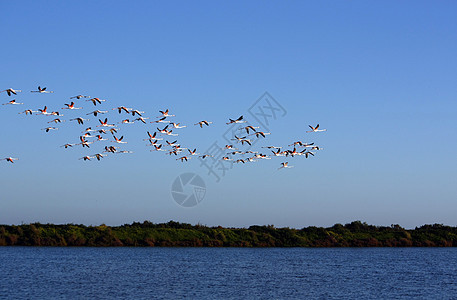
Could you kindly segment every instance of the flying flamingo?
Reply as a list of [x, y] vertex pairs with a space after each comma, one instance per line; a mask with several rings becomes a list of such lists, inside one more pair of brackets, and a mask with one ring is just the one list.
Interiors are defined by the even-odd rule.
[[203, 120], [193, 125], [199, 125], [202, 129], [203, 125], [210, 126], [208, 125], [213, 123], [211, 122], [209, 122], [205, 120]]
[[157, 132], [153, 132], [155, 133], [151, 135], [149, 131], [147, 133], [149, 137], [149, 139], [144, 139], [147, 140], [162, 140], [164, 139], [160, 138], [155, 137], [157, 136]]
[[23, 105], [23, 103], [19, 103], [15, 101], [17, 100], [12, 100], [8, 102], [1, 105]]
[[252, 130], [254, 132], [256, 132], [255, 128], [256, 129], [261, 128], [259, 127], [254, 127], [250, 125], [245, 127], [239, 128], [239, 130], [246, 130], [247, 134], [251, 133], [248, 131]]
[[151, 123], [170, 123], [170, 121], [168, 121], [167, 122], [166, 117], [163, 117], [158, 120], [150, 122]]
[[69, 103], [71, 104], [63, 104], [68, 107], [62, 108], [63, 109], [77, 110], [82, 109], [81, 107], [78, 108], [73, 106], [76, 104], [73, 102]]
[[85, 156], [81, 158], [78, 159], [81, 160], [87, 161], [87, 160], [91, 161], [92, 158], [95, 158], [91, 156]]
[[172, 117], [176, 115], [170, 115], [169, 113], [169, 109], [165, 110], [167, 111], [160, 111], [162, 110], [158, 111], [161, 113], [161, 117]]
[[123, 136], [122, 136], [119, 138], [117, 138], [113, 133], [113, 138], [116, 140], [112, 142], [123, 144], [124, 144], [128, 143], [121, 140], [123, 140]]
[[85, 114], [88, 115], [93, 114], [95, 117], [99, 114], [104, 114], [108, 112], [106, 111], [94, 110], [96, 111], [93, 111], [89, 113]]
[[24, 114], [25, 112], [26, 115], [30, 114], [31, 116], [34, 112], [35, 113], [39, 111], [34, 111], [30, 109], [24, 111], [20, 113], [17, 114]]
[[21, 90], [15, 90], [11, 88], [7, 89], [2, 91], [0, 91], [0, 93], [3, 92], [7, 92], [8, 96], [11, 96], [12, 94], [17, 95], [17, 92], [21, 92]]
[[283, 165], [279, 168], [278, 169], [278, 170], [284, 168], [293, 168], [293, 166], [289, 166], [288, 163], [289, 162], [284, 162], [280, 164]]
[[51, 122], [58, 123], [65, 122], [65, 120], [61, 120], [60, 118], [57, 118], [53, 120], [46, 123], [53, 123]]
[[58, 128], [54, 127], [49, 127], [41, 129], [44, 130], [47, 132], [49, 132], [51, 130], [58, 130]]
[[150, 118], [138, 117], [140, 118], [137, 118], [133, 121], [140, 121], [145, 124], [146, 124], [146, 121], [145, 120]]
[[173, 128], [178, 129], [184, 128], [188, 126], [183, 125], [185, 126], [180, 126], [180, 123], [172, 123], [174, 122], [170, 123], [173, 127]]
[[129, 112], [133, 115], [131, 116], [135, 116], [135, 114], [136, 114], [141, 117], [144, 112], [145, 111], [134, 110], [132, 110]]
[[246, 123], [246, 121], [243, 121], [243, 116], [240, 116], [239, 118], [235, 120], [231, 119], [230, 118], [228, 123], [225, 124], [229, 125], [227, 124], [232, 124], [237, 123], [235, 124], [242, 123]]
[[307, 133], [312, 132], [323, 132], [327, 130], [325, 129], [317, 129], [319, 128], [319, 124], [318, 124], [314, 127], [310, 125], [309, 126], [311, 129], [311, 131], [306, 131]]
[[118, 110], [119, 115], [122, 111], [123, 110], [128, 114], [131, 109], [132, 108], [127, 108], [123, 106], [119, 106], [121, 107], [113, 108], [113, 110]]
[[70, 121], [77, 121], [79, 125], [80, 123], [81, 125], [84, 124], [84, 121], [88, 121], [90, 119], [85, 119], [78, 117], [79, 118], [70, 119]]
[[104, 121], [103, 121], [99, 119], [99, 122], [102, 124], [97, 126], [98, 127], [113, 127], [116, 125], [112, 124], [108, 124], [108, 120], [106, 117]]
[[8, 157], [6, 158], [1, 159], [11, 163], [14, 163], [15, 160], [20, 160], [17, 158]]
[[77, 96], [70, 97], [70, 99], [74, 99], [75, 98], [79, 100], [79, 99], [84, 98], [90, 98], [90, 96], [81, 95], [77, 95]]
[[32, 91], [30, 92], [41, 93], [55, 93], [52, 91], [48, 91], [47, 92], [46, 87], [42, 88], [39, 86], [38, 85], [38, 90], [36, 91]]
[[103, 100], [98, 98], [92, 98], [88, 100], [85, 101], [89, 102], [89, 101], [93, 103], [94, 106], [96, 106], [98, 102], [100, 105], [101, 103], [106, 101], [107, 100]]

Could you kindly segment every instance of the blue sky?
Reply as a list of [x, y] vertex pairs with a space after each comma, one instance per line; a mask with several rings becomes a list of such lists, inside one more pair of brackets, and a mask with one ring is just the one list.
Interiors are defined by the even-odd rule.
[[[0, 106], [0, 156], [21, 158], [13, 164], [0, 161], [0, 223], [36, 222], [102, 224], [114, 225], [145, 220], [156, 222], [176, 221], [228, 226], [249, 226], [253, 224], [272, 224], [299, 228], [310, 225], [325, 226], [359, 220], [378, 225], [399, 224], [408, 228], [428, 223], [457, 225], [456, 134], [457, 25], [455, 18], [457, 4], [452, 1], [382, 1], [320, 2], [290, 1], [286, 3], [269, 1], [229, 2], [80, 1], [72, 3], [51, 0], [46, 5], [33, 1], [1, 3], [2, 11], [9, 11], [0, 18], [2, 70], [0, 77], [1, 90], [12, 87], [23, 90], [16, 98], [23, 106]], [[40, 129], [48, 126], [49, 117], [18, 115], [21, 110], [46, 106], [59, 111], [72, 95], [86, 94], [108, 100], [99, 109], [109, 111], [109, 120], [115, 123], [128, 116], [115, 114], [110, 109], [123, 104], [144, 111], [153, 120], [160, 110], [170, 108], [177, 121], [189, 126], [180, 130], [179, 142], [203, 152], [227, 130], [225, 122], [242, 114], [252, 123], [246, 110], [267, 91], [286, 109], [288, 115], [273, 122], [269, 128], [271, 135], [257, 145], [287, 145], [297, 140], [315, 142], [324, 148], [314, 157], [276, 158], [247, 165], [236, 165], [217, 183], [195, 158], [184, 164], [161, 153], [150, 153], [143, 140], [155, 124], [124, 125], [119, 133], [129, 143], [122, 149], [133, 150], [134, 154], [110, 156], [99, 162], [84, 162], [77, 159], [99, 151], [79, 148], [65, 149], [58, 147], [68, 142], [76, 142], [81, 131], [87, 127], [66, 121], [54, 132], [46, 133]], [[170, 192], [172, 181], [183, 172], [198, 173], [208, 185], [205, 199], [194, 208], [183, 208], [173, 201]], [[76, 105], [85, 107], [83, 111], [65, 111], [65, 120], [93, 110], [92, 104], [80, 100]], [[306, 133], [309, 125], [319, 123], [329, 131], [323, 133]], [[203, 119], [213, 121], [213, 125], [202, 130], [191, 125]], [[47, 86], [54, 94], [32, 94], [38, 85]], [[288, 161], [294, 168], [277, 171], [282, 161]], [[1, 104], [14, 99], [1, 92]], [[92, 116], [90, 125], [95, 126], [98, 118]]]

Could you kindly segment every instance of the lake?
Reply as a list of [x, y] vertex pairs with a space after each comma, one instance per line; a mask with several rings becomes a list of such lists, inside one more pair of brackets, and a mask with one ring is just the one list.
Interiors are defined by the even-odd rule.
[[31, 299], [44, 298], [152, 299], [179, 299], [183, 298], [202, 299], [436, 299], [457, 299], [457, 248], [254, 248], [64, 248], [32, 247], [0, 247], [0, 299], [27, 298]]

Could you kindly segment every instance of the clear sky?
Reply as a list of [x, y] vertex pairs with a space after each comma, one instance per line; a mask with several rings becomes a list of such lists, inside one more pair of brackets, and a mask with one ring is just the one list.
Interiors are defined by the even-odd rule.
[[[457, 29], [455, 1], [247, 1], [76, 1], [2, 1], [0, 22], [2, 70], [0, 74], [0, 90], [11, 88], [23, 90], [15, 98], [0, 93], [1, 104], [13, 99], [26, 104], [0, 106], [0, 157], [19, 157], [14, 164], [0, 161], [0, 223], [38, 222], [100, 224], [114, 225], [146, 220], [157, 222], [175, 221], [237, 227], [258, 224], [270, 224], [300, 228], [309, 225], [325, 226], [359, 220], [378, 225], [399, 224], [408, 228], [428, 223], [457, 224], [457, 86]], [[66, 122], [56, 126], [59, 130], [46, 133], [42, 130], [52, 118], [45, 116], [27, 116], [18, 113], [29, 108], [36, 110], [46, 105], [52, 110], [60, 110], [72, 95], [85, 94], [108, 100], [96, 108], [107, 110], [110, 123], [129, 117], [115, 113], [111, 108], [121, 105], [142, 110], [152, 121], [159, 115], [158, 111], [168, 108], [188, 128], [177, 129], [179, 142], [203, 152], [215, 141], [222, 143], [227, 120], [242, 115], [251, 123], [255, 123], [247, 109], [267, 91], [286, 110], [286, 115], [271, 122], [267, 129], [272, 133], [255, 147], [273, 145], [286, 146], [295, 141], [314, 142], [324, 148], [313, 157], [275, 158], [248, 164], [237, 164], [217, 183], [195, 157], [185, 164], [163, 153], [151, 153], [144, 140], [155, 124], [122, 125], [120, 133], [128, 143], [121, 148], [135, 153], [108, 156], [101, 161], [84, 162], [77, 158], [97, 153], [101, 147], [64, 149], [59, 146], [76, 141], [86, 127], [97, 125], [97, 118], [84, 115], [94, 109], [92, 104], [78, 99], [79, 111], [64, 111]], [[185, 209], [173, 201], [170, 190], [175, 177], [186, 172], [198, 173], [207, 184], [205, 199], [195, 207]], [[76, 116], [90, 117], [88, 126], [67, 121]], [[207, 129], [196, 128], [193, 124], [204, 119], [214, 122]], [[318, 124], [328, 132], [306, 133], [308, 126]], [[29, 93], [39, 85], [46, 86], [53, 94]], [[288, 161], [294, 168], [277, 170], [282, 161]]]

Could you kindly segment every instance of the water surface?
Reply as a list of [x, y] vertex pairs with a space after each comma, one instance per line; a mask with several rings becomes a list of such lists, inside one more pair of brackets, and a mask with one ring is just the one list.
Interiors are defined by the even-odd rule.
[[457, 248], [322, 248], [316, 249], [300, 248], [82, 248], [14, 247], [0, 247], [0, 269], [2, 276], [0, 283], [0, 298], [49, 298], [148, 299], [152, 298], [169, 299], [183, 298], [206, 299], [358, 299], [457, 299]]

